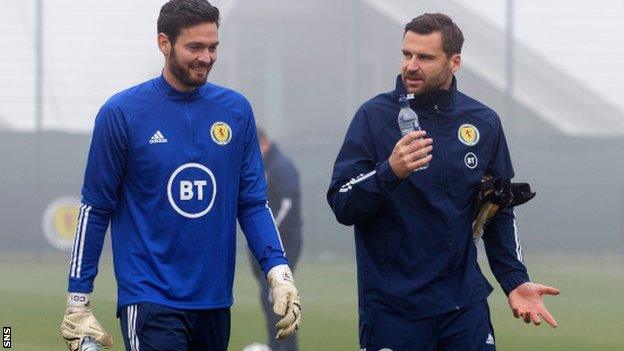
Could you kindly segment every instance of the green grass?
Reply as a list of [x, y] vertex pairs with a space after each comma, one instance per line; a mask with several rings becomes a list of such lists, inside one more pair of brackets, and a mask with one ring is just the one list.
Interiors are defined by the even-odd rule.
[[[529, 267], [534, 281], [561, 287], [562, 293], [559, 297], [547, 297], [547, 305], [560, 324], [559, 328], [553, 329], [544, 324], [538, 327], [525, 324], [511, 315], [505, 298], [498, 287], [490, 298], [493, 322], [495, 326], [498, 349], [503, 351], [550, 350], [624, 350], [624, 265], [621, 258], [579, 258], [566, 256], [548, 259], [529, 259]], [[63, 350], [63, 345], [58, 329], [65, 302], [66, 258], [57, 256], [36, 257], [30, 256], [3, 255], [0, 259], [0, 325], [12, 327], [14, 351]], [[323, 263], [302, 261], [296, 275], [297, 284], [301, 292], [304, 311], [300, 340], [301, 350], [357, 350], [357, 328], [355, 270], [353, 261]], [[238, 351], [248, 343], [265, 340], [264, 325], [258, 302], [258, 291], [246, 261], [242, 259], [238, 264], [235, 288], [235, 304], [232, 311], [232, 330], [230, 350]], [[114, 315], [115, 285], [109, 260], [103, 260], [93, 296], [94, 310], [100, 321], [114, 337], [116, 344], [113, 350], [123, 350], [118, 323]]]

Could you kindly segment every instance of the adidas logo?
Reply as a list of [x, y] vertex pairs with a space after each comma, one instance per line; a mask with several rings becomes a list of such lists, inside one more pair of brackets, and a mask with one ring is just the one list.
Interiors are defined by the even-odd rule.
[[485, 342], [485, 344], [490, 345], [494, 345], [494, 339], [491, 333], [488, 333], [488, 336]]
[[154, 133], [154, 135], [150, 138], [149, 142], [150, 144], [161, 143], [167, 143], [168, 141], [159, 130]]

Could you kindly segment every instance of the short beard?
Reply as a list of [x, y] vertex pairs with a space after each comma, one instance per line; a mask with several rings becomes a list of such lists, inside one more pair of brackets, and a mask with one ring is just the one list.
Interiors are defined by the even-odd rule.
[[442, 73], [436, 77], [436, 79], [429, 84], [425, 85], [423, 91], [423, 93], [432, 93], [438, 90], [441, 90], [445, 84], [452, 75], [451, 71], [449, 70], [444, 73]]
[[[434, 77], [429, 78], [425, 80], [424, 84], [419, 92], [413, 93], [418, 96], [421, 95], [430, 94], [438, 90], [443, 89], [443, 87], [447, 81], [452, 75], [450, 68], [444, 72], [441, 73]], [[407, 89], [408, 86], [405, 78], [402, 74], [402, 81], [405, 88]]]
[[207, 79], [207, 73], [205, 78], [194, 79], [190, 72], [190, 68], [185, 67], [179, 63], [176, 56], [175, 50], [173, 46], [169, 58], [169, 62], [168, 67], [170, 71], [180, 82], [186, 86], [191, 88], [195, 88], [202, 85], [206, 83]]

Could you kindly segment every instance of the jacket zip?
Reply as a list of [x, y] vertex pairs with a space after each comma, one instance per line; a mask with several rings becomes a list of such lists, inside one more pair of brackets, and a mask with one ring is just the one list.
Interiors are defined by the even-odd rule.
[[190, 113], [189, 108], [190, 105], [189, 100], [189, 95], [187, 94], [184, 98], [184, 107], [187, 119], [189, 122], [190, 129], [191, 133], [191, 145], [195, 145], [195, 133], [193, 120]]

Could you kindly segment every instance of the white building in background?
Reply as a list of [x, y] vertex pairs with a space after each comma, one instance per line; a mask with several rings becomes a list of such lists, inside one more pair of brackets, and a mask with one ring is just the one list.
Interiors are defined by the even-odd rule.
[[[575, 2], [573, 6], [563, 0], [548, 1], [524, 0], [514, 2], [515, 64], [513, 94], [515, 100], [534, 111], [537, 115], [564, 135], [592, 137], [624, 136], [624, 70], [617, 69], [624, 64], [624, 45], [619, 33], [624, 32], [624, 3], [605, 0]], [[164, 0], [103, 1], [43, 0], [43, 85], [42, 126], [44, 130], [57, 130], [78, 133], [89, 133], [98, 108], [111, 94], [159, 74], [162, 62], [155, 40], [155, 29], [158, 10]], [[464, 64], [487, 81], [502, 90], [506, 89], [504, 28], [506, 23], [506, 0], [468, 1], [352, 0], [360, 6], [367, 6], [400, 25], [423, 11], [443, 11], [453, 16], [465, 32], [467, 39], [464, 52]], [[0, 34], [7, 50], [0, 58], [0, 128], [23, 132], [33, 131], [35, 127], [35, 0], [5, 0], [0, 3]], [[214, 1], [226, 16], [243, 3], [232, 0]], [[223, 43], [223, 51], [227, 53], [227, 43]], [[318, 38], [320, 42], [332, 38]], [[313, 66], [314, 62], [301, 64]]]
[[[104, 101], [114, 93], [159, 74], [163, 61], [156, 43], [156, 23], [159, 10], [165, 0], [95, 0], [91, 1], [69, 0], [43, 0], [43, 129], [82, 133], [90, 133], [93, 125], [93, 118]], [[0, 35], [7, 48], [0, 60], [0, 76], [2, 80], [0, 87], [0, 128], [23, 132], [33, 131], [35, 127], [35, 0], [1, 0], [0, 5]], [[227, 16], [237, 0], [222, 0], [212, 2], [221, 8], [222, 16]]]

